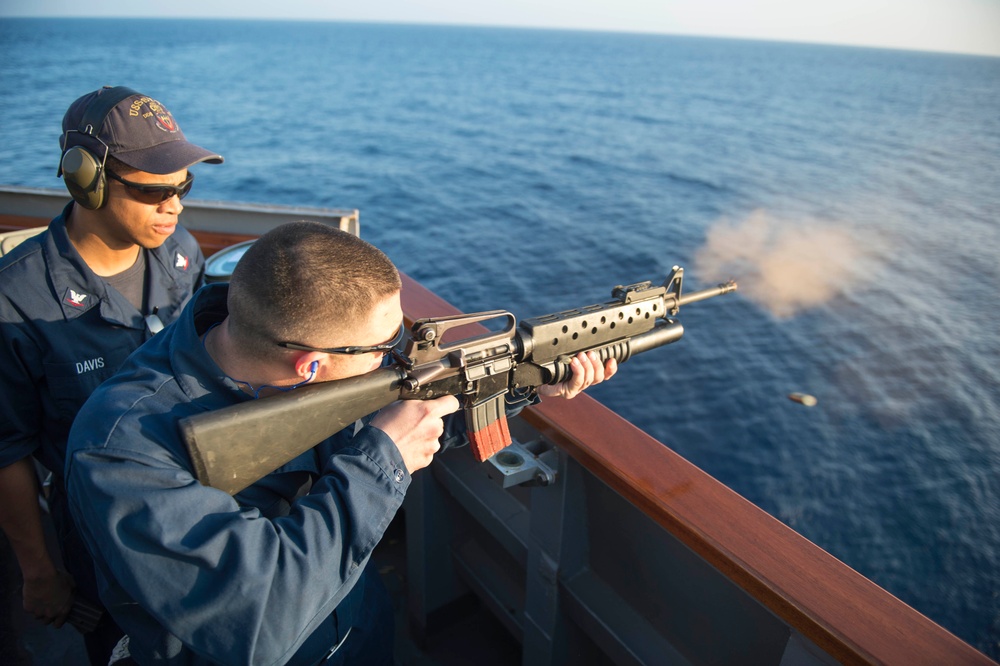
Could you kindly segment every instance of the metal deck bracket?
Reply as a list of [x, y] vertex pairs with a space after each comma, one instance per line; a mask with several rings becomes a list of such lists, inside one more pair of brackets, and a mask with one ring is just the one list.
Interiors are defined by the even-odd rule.
[[555, 449], [538, 441], [534, 446], [514, 441], [508, 446], [487, 459], [487, 476], [504, 488], [508, 488], [520, 485], [534, 485], [547, 486], [555, 482], [557, 476], [555, 466], [557, 455]]

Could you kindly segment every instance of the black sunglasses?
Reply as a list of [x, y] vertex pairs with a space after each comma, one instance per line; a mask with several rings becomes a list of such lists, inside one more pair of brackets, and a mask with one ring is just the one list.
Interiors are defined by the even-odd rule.
[[182, 199], [191, 191], [194, 175], [189, 173], [188, 177], [179, 185], [134, 183], [125, 179], [105, 167], [105, 173], [113, 179], [121, 183], [126, 187], [129, 194], [134, 200], [150, 205], [160, 204], [175, 196]]
[[405, 324], [401, 324], [397, 335], [391, 340], [380, 344], [368, 346], [351, 346], [328, 348], [320, 348], [289, 342], [278, 342], [278, 346], [288, 349], [300, 351], [309, 351], [333, 354], [338, 354], [357, 355], [369, 353], [385, 353], [390, 351], [402, 342], [406, 333]]

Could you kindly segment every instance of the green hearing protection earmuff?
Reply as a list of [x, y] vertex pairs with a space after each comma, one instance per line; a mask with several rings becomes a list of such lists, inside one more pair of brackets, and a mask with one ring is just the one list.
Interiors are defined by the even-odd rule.
[[107, 87], [89, 103], [82, 115], [82, 120], [76, 130], [67, 130], [64, 136], [63, 149], [59, 173], [63, 176], [66, 186], [74, 201], [85, 208], [93, 210], [101, 208], [105, 204], [107, 179], [104, 170], [110, 148], [98, 136], [107, 117], [118, 103], [131, 96], [140, 94], [129, 88], [121, 86], [112, 88]]

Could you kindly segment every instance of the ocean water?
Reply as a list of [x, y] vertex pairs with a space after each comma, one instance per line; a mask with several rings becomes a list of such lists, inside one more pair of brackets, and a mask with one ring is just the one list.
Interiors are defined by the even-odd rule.
[[[608, 299], [613, 285], [665, 277], [673, 265], [685, 266], [688, 290], [735, 277], [741, 293], [682, 308], [683, 341], [631, 360], [613, 382], [595, 388], [594, 396], [820, 546], [994, 658], [1000, 658], [1000, 273], [1000, 58], [726, 40], [573, 32], [286, 22], [0, 20], [0, 118], [4, 132], [0, 183], [57, 188], [59, 121], [71, 100], [103, 84], [128, 85], [164, 101], [191, 140], [225, 155], [225, 166], [197, 166], [193, 198], [359, 208], [363, 236], [385, 250], [403, 270], [466, 311], [507, 308], [521, 318]], [[786, 398], [794, 390], [817, 396], [811, 409]]]

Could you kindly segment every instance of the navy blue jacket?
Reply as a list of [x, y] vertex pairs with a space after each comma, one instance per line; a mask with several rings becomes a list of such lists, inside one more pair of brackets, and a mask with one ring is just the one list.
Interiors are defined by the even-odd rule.
[[401, 504], [411, 478], [393, 441], [371, 425], [343, 431], [233, 497], [198, 482], [177, 428], [178, 419], [249, 399], [214, 363], [198, 337], [225, 317], [226, 284], [203, 287], [178, 321], [153, 338], [128, 359], [120, 373], [103, 384], [81, 410], [71, 432], [65, 475], [73, 516], [95, 560], [101, 600], [129, 636], [132, 655], [141, 663], [314, 664], [346, 636], [358, 613], [363, 585], [357, 585], [373, 550]]
[[[66, 437], [76, 413], [96, 387], [120, 367], [128, 355], [150, 336], [141, 313], [87, 266], [69, 240], [65, 225], [72, 203], [50, 223], [48, 230], [20, 244], [0, 261], [0, 468], [32, 454], [56, 476], [62, 475]], [[148, 252], [148, 305], [165, 324], [174, 321], [203, 280], [204, 260], [195, 238], [180, 226], [162, 246]]]

